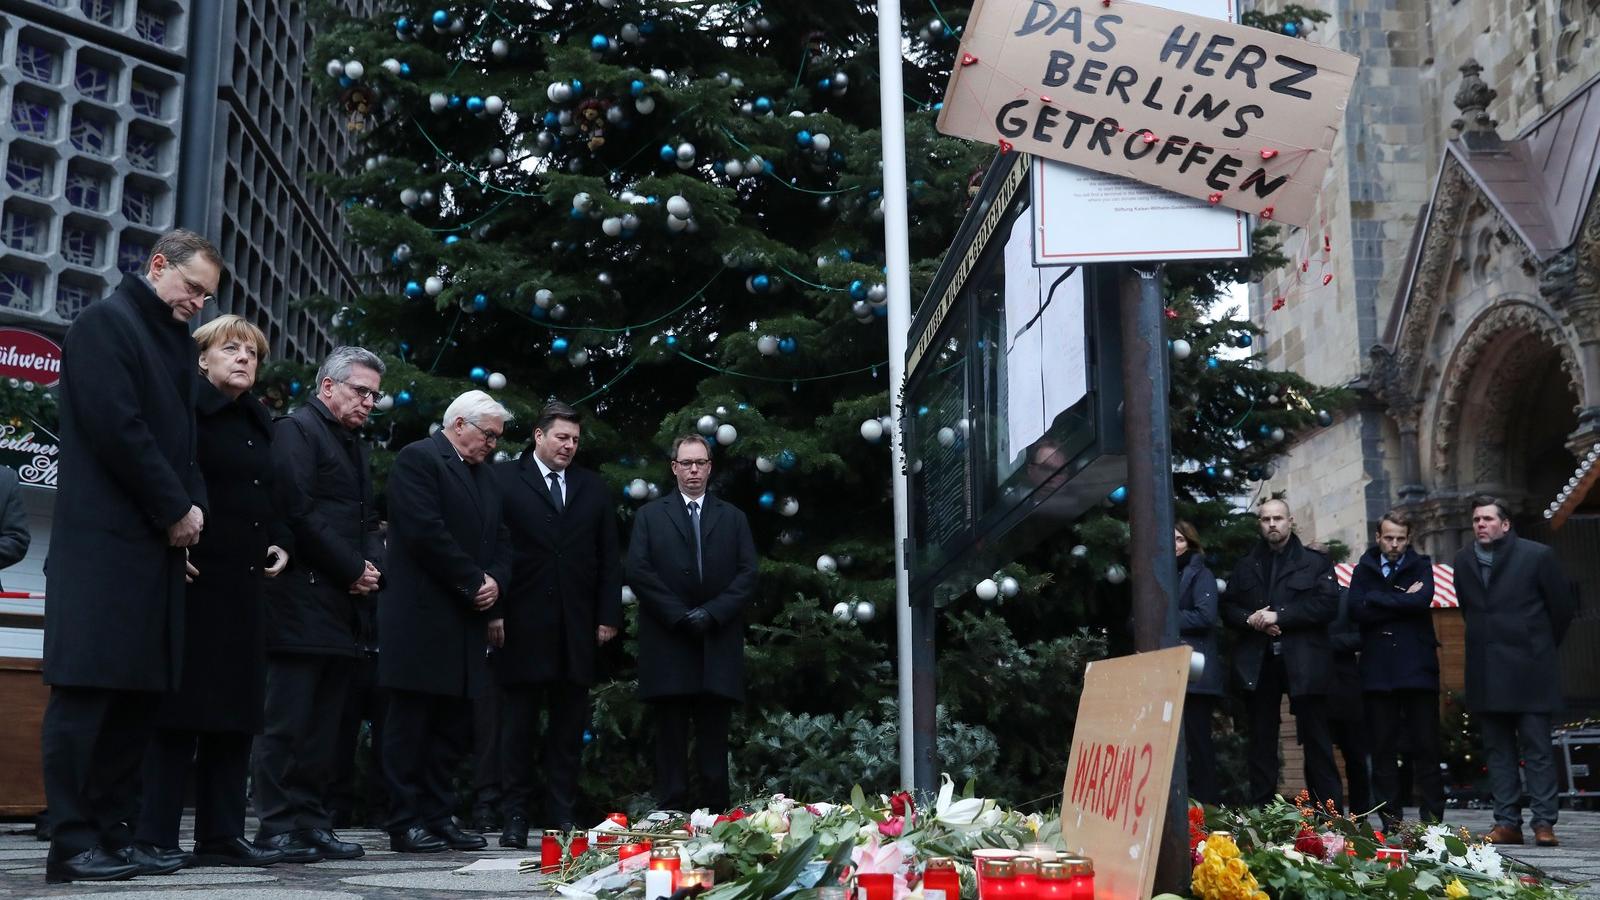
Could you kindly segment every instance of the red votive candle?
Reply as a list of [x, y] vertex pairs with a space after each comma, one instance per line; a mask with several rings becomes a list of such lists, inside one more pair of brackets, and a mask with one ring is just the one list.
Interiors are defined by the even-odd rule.
[[1016, 876], [1012, 858], [978, 858], [977, 863], [977, 877], [979, 900], [1016, 900]]
[[1035, 897], [1039, 900], [1072, 900], [1070, 876], [1065, 863], [1058, 861], [1047, 861], [1039, 864], [1039, 870], [1035, 884]]
[[1078, 856], [1067, 856], [1060, 861], [1065, 864], [1069, 880], [1069, 900], [1094, 900], [1094, 868], [1091, 858]]
[[641, 854], [650, 853], [652, 844], [647, 841], [645, 842], [625, 844], [618, 848], [618, 852], [619, 860], [624, 860]]
[[943, 890], [947, 900], [961, 900], [959, 873], [954, 859], [949, 857], [933, 857], [927, 861], [923, 876], [923, 889]]
[[894, 875], [887, 873], [856, 874], [857, 900], [893, 900], [894, 894]]
[[677, 890], [679, 886], [679, 876], [681, 869], [681, 861], [676, 844], [672, 845], [654, 846], [650, 852], [649, 869], [655, 871], [666, 871], [672, 873], [672, 890]]
[[552, 834], [546, 834], [541, 837], [540, 850], [540, 860], [541, 870], [547, 873], [556, 871], [561, 865], [562, 853], [558, 838]]
[[[623, 829], [628, 828], [628, 819], [625, 813], [617, 812], [611, 812], [606, 816], [606, 821], [616, 825]], [[598, 837], [597, 844], [606, 845], [621, 842], [623, 838], [608, 831], [596, 831]]]
[[589, 841], [588, 835], [584, 834], [573, 837], [568, 846], [568, 853], [571, 858], [574, 858], [588, 851]]
[[1030, 855], [1021, 855], [1011, 859], [1015, 880], [1013, 897], [1017, 900], [1034, 900], [1038, 870], [1038, 859]]

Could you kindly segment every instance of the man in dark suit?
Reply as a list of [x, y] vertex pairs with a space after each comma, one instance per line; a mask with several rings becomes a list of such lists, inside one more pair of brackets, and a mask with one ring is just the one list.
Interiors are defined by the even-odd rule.
[[543, 410], [533, 432], [534, 446], [518, 460], [496, 466], [513, 541], [514, 573], [497, 618], [490, 622], [491, 665], [502, 688], [500, 757], [505, 799], [501, 847], [525, 847], [531, 810], [530, 779], [540, 707], [548, 711], [541, 766], [544, 785], [543, 824], [565, 829], [574, 823], [583, 734], [590, 718], [589, 689], [595, 681], [597, 648], [616, 636], [622, 623], [621, 584], [616, 516], [610, 491], [598, 474], [571, 466], [581, 438], [581, 413], [563, 403], [551, 402]]
[[1333, 686], [1333, 657], [1327, 629], [1338, 613], [1339, 596], [1331, 560], [1304, 546], [1293, 532], [1294, 523], [1287, 504], [1278, 498], [1261, 503], [1257, 515], [1261, 540], [1235, 567], [1221, 602], [1222, 621], [1241, 632], [1234, 651], [1235, 674], [1246, 691], [1250, 722], [1247, 755], [1251, 804], [1269, 803], [1275, 793], [1279, 769], [1279, 712], [1282, 695], [1287, 692], [1305, 755], [1305, 779], [1317, 804], [1330, 801], [1342, 807], [1342, 794], [1327, 717], [1327, 697]]
[[[757, 585], [757, 558], [748, 522], [743, 512], [706, 492], [712, 468], [709, 443], [693, 433], [674, 440], [672, 466], [679, 489], [640, 508], [630, 538], [627, 572], [630, 586], [639, 599], [639, 697], [651, 703], [656, 732], [654, 798], [661, 809], [727, 808], [730, 799], [727, 765], [729, 727], [733, 706], [743, 700], [744, 609], [752, 599]], [[694, 770], [699, 783], [691, 790], [688, 763], [691, 731], [694, 739]]]
[[1484, 740], [1496, 824], [1486, 839], [1495, 844], [1523, 844], [1519, 760], [1530, 801], [1530, 819], [1539, 846], [1558, 846], [1554, 828], [1559, 807], [1551, 737], [1551, 717], [1563, 704], [1558, 648], [1576, 612], [1578, 600], [1551, 548], [1514, 535], [1505, 502], [1493, 497], [1475, 497], [1472, 502], [1474, 541], [1455, 556], [1456, 588], [1466, 627], [1466, 704], [1477, 719]]
[[1440, 769], [1438, 642], [1432, 620], [1434, 589], [1432, 560], [1410, 548], [1410, 519], [1401, 511], [1389, 511], [1380, 521], [1375, 543], [1354, 566], [1349, 589], [1350, 611], [1361, 632], [1360, 681], [1373, 753], [1373, 786], [1386, 832], [1399, 824], [1405, 798], [1397, 765], [1402, 744], [1409, 748], [1411, 773], [1420, 797], [1420, 818], [1425, 822], [1442, 820], [1444, 812], [1443, 784]]
[[380, 601], [379, 685], [389, 691], [382, 758], [394, 794], [388, 827], [392, 849], [401, 853], [480, 849], [487, 844], [481, 835], [462, 830], [452, 816], [454, 770], [471, 744], [471, 700], [490, 686], [485, 658], [487, 623], [512, 570], [510, 538], [502, 518], [501, 494], [485, 461], [494, 451], [509, 416], [505, 408], [479, 389], [459, 396], [446, 410], [441, 430], [402, 449], [395, 458], [387, 486], [389, 517], [389, 579]]
[[220, 254], [203, 236], [179, 229], [158, 239], [143, 275], [126, 275], [116, 291], [83, 311], [66, 335], [59, 393], [61, 447], [58, 488], [47, 574], [43, 674], [52, 691], [42, 727], [43, 777], [54, 836], [45, 866], [47, 882], [109, 880], [177, 871], [182, 857], [151, 857], [132, 847], [130, 825], [139, 805], [138, 774], [161, 694], [178, 688], [182, 662], [186, 551], [198, 541], [204, 521], [205, 493], [196, 459], [195, 350], [186, 324], [216, 293], [223, 272]]
[[358, 624], [380, 586], [383, 553], [366, 449], [357, 434], [382, 393], [379, 387], [385, 364], [374, 353], [358, 347], [340, 347], [332, 351], [319, 369], [313, 398], [274, 424], [273, 459], [275, 494], [296, 547], [288, 569], [268, 583], [266, 594], [267, 682], [263, 733], [256, 739], [253, 763], [254, 808], [261, 822], [254, 842], [263, 849], [283, 851], [285, 862], [306, 863], [363, 856], [361, 844], [341, 840], [332, 829], [331, 799], [341, 716], [361, 652]]

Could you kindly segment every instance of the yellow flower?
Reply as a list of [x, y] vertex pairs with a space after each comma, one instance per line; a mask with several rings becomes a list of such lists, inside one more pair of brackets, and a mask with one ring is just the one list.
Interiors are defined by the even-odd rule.
[[1452, 900], [1458, 900], [1469, 895], [1469, 890], [1461, 881], [1458, 876], [1445, 886], [1445, 895]]

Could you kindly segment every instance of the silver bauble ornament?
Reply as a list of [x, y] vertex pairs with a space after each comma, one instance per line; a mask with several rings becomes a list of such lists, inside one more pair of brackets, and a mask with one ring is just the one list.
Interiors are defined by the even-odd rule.
[[979, 581], [975, 587], [975, 593], [979, 600], [986, 602], [991, 602], [996, 599], [999, 593], [999, 588], [996, 582], [992, 579], [986, 579]]
[[1121, 584], [1127, 579], [1127, 571], [1122, 565], [1114, 563], [1107, 567], [1105, 574], [1105, 580], [1112, 584]]
[[424, 285], [425, 291], [429, 296], [436, 296], [440, 294], [444, 288], [444, 282], [439, 276], [429, 276], [426, 280]]
[[713, 435], [716, 431], [719, 424], [715, 416], [707, 414], [702, 416], [697, 420], [696, 429], [700, 434], [708, 436]]
[[776, 470], [776, 463], [769, 457], [761, 455], [756, 457], [755, 461], [755, 465], [758, 471], [765, 474], [769, 474]]
[[793, 517], [799, 512], [800, 506], [798, 499], [793, 497], [787, 497], [782, 500], [779, 510], [780, 514], [786, 517]]
[[716, 434], [717, 443], [723, 446], [728, 446], [734, 443], [738, 437], [738, 433], [736, 427], [731, 424], [724, 423], [718, 427]]
[[867, 623], [872, 621], [875, 617], [876, 613], [876, 609], [873, 603], [867, 600], [859, 600], [854, 603], [853, 612], [854, 618], [859, 623]]
[[1015, 597], [1020, 591], [1020, 585], [1014, 577], [1006, 576], [1001, 579], [999, 583], [1000, 591], [1002, 596], [1009, 599]]
[[498, 391], [504, 389], [507, 384], [507, 378], [503, 373], [497, 372], [491, 372], [486, 380], [486, 384], [489, 389]]
[[833, 574], [837, 572], [838, 566], [837, 562], [833, 556], [825, 554], [818, 557], [816, 564], [816, 569], [823, 574]]

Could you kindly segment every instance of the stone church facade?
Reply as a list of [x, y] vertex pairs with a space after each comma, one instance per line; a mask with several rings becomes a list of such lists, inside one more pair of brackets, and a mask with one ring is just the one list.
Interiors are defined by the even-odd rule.
[[1383, 511], [1397, 505], [1414, 514], [1418, 544], [1443, 563], [1470, 538], [1468, 499], [1476, 492], [1496, 493], [1510, 501], [1519, 533], [1555, 544], [1582, 594], [1583, 610], [1563, 651], [1565, 683], [1577, 706], [1600, 704], [1600, 498], [1566, 488], [1600, 433], [1600, 0], [1335, 0], [1308, 38], [1358, 55], [1362, 63], [1324, 189], [1319, 227], [1288, 232], [1284, 249], [1294, 263], [1251, 287], [1251, 316], [1265, 331], [1262, 353], [1268, 366], [1288, 368], [1319, 384], [1348, 386], [1357, 400], [1327, 426], [1291, 445], [1262, 492], [1286, 491], [1302, 534], [1364, 550]]

